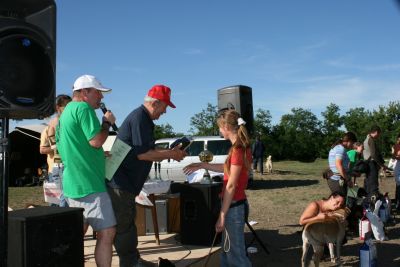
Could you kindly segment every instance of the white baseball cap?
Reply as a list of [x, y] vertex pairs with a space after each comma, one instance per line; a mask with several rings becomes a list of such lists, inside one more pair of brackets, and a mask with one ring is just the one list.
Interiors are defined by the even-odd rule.
[[79, 90], [87, 88], [94, 88], [97, 90], [104, 92], [110, 92], [112, 89], [104, 87], [99, 80], [95, 77], [91, 75], [83, 75], [76, 79], [73, 86], [73, 91]]

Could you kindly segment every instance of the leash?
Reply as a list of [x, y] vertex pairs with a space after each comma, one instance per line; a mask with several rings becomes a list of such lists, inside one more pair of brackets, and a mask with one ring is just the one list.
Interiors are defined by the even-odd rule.
[[[230, 240], [228, 232], [225, 227], [224, 229], [226, 237], [224, 243], [224, 252], [229, 252], [230, 248]], [[206, 267], [208, 263], [211, 254], [212, 248], [213, 248], [217, 237], [219, 233], [217, 231], [214, 236], [213, 241], [208, 253], [204, 267]]]

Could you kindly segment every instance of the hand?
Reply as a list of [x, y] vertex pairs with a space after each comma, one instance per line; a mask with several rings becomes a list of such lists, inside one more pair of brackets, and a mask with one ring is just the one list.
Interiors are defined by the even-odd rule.
[[203, 168], [203, 166], [201, 162], [199, 163], [193, 163], [188, 165], [183, 168], [183, 172], [187, 175], [189, 175], [198, 170], [202, 168]]
[[112, 112], [109, 109], [104, 115], [103, 117], [103, 121], [108, 121], [111, 125], [115, 123], [116, 119]]
[[110, 157], [113, 155], [109, 152], [111, 151], [104, 151], [104, 156], [106, 157]]
[[353, 183], [351, 179], [349, 179], [348, 181], [347, 179], [347, 184], [349, 187], [353, 187], [354, 184]]
[[53, 150], [56, 150], [56, 146], [57, 148], [56, 144], [52, 145], [49, 147]]
[[315, 217], [319, 220], [323, 220], [323, 221], [330, 217], [330, 214], [328, 213], [320, 213]]
[[220, 215], [217, 222], [216, 221], [215, 229], [217, 233], [219, 233], [223, 231], [225, 227], [225, 218], [221, 213]]
[[180, 145], [177, 146], [172, 149], [173, 152], [171, 158], [177, 161], [181, 161], [183, 158], [187, 156], [187, 155], [186, 151], [180, 149]]

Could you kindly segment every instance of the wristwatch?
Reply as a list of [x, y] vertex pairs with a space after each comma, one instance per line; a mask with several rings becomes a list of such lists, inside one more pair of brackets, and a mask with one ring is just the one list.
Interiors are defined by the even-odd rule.
[[102, 123], [102, 127], [103, 129], [107, 129], [108, 131], [109, 127], [110, 129], [111, 123], [107, 121], [103, 121]]

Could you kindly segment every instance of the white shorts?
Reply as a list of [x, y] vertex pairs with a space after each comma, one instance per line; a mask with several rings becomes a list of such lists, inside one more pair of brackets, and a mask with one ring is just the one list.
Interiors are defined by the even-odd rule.
[[116, 225], [116, 221], [110, 198], [107, 192], [102, 192], [100, 193], [94, 193], [81, 198], [66, 198], [69, 207], [75, 207], [84, 208], [83, 217], [84, 215], [84, 223], [89, 225], [94, 229], [92, 230], [98, 231], [115, 226]]

